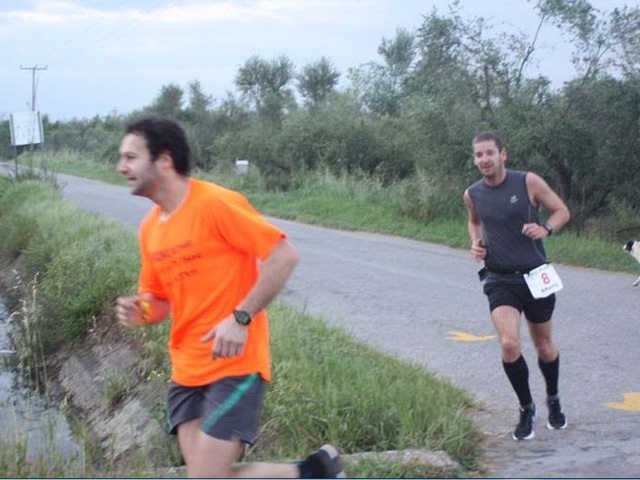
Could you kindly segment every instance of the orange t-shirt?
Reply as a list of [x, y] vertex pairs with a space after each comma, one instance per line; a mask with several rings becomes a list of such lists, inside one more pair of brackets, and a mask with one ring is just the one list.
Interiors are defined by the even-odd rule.
[[190, 178], [188, 192], [181, 206], [166, 219], [161, 218], [161, 208], [155, 205], [141, 223], [139, 237], [142, 265], [139, 281], [139, 293], [150, 293], [170, 301], [172, 320], [168, 345], [172, 368], [171, 379], [177, 383], [189, 386], [205, 385], [224, 377], [257, 373], [268, 382], [271, 376], [268, 321], [264, 309], [255, 316], [248, 328], [248, 337], [243, 354], [235, 357], [211, 360], [212, 342], [201, 343], [200, 338], [235, 309], [253, 287], [258, 277], [259, 260], [264, 260], [279, 241], [287, 235], [265, 220], [241, 194], [214, 184]]

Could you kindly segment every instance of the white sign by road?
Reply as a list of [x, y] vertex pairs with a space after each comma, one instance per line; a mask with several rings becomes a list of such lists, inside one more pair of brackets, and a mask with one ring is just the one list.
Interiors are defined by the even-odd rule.
[[42, 121], [42, 119], [39, 111], [29, 111], [27, 112], [18, 112], [10, 115], [10, 119], [11, 141], [13, 146], [18, 146], [38, 144], [42, 143], [44, 139]]

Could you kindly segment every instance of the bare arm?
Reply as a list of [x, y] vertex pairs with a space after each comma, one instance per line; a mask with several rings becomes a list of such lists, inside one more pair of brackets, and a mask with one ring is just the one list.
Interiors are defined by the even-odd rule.
[[281, 291], [300, 259], [298, 252], [286, 238], [283, 238], [273, 249], [266, 260], [262, 262], [258, 279], [254, 287], [237, 308], [245, 310], [253, 316], [263, 309], [267, 307], [271, 302]]
[[[297, 251], [287, 239], [283, 238], [273, 249], [267, 258], [262, 262], [257, 282], [252, 289], [236, 308], [247, 311], [252, 317], [269, 305], [282, 289], [299, 261], [300, 257]], [[229, 357], [241, 354], [247, 339], [247, 327], [239, 324], [232, 315], [230, 315], [209, 331], [200, 341], [205, 342], [213, 340], [212, 358]]]
[[[540, 176], [532, 172], [528, 172], [526, 178], [527, 187], [531, 202], [535, 205], [541, 205], [551, 213], [547, 222], [554, 232], [556, 232], [563, 228], [570, 219], [570, 213], [568, 208], [562, 200]], [[549, 235], [549, 232], [542, 226], [534, 223], [524, 224], [523, 233], [533, 239], [540, 239]]]
[[463, 198], [468, 214], [468, 221], [467, 225], [471, 243], [471, 253], [474, 259], [477, 261], [483, 260], [486, 256], [486, 249], [483, 245], [481, 222], [476, 212], [467, 189], [465, 190]]

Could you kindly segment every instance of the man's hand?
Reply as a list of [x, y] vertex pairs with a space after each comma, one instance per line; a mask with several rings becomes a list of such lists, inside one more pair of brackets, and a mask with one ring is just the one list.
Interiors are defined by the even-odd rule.
[[132, 296], [128, 297], [120, 296], [116, 300], [115, 313], [119, 323], [127, 327], [137, 327], [143, 325], [143, 313], [141, 303], [140, 305], [141, 299], [137, 296]]
[[232, 357], [242, 354], [248, 337], [248, 327], [239, 324], [232, 315], [230, 315], [200, 339], [203, 344], [213, 339], [212, 355], [212, 359]]
[[473, 242], [473, 243], [470, 250], [473, 258], [475, 259], [473, 260], [479, 261], [484, 260], [486, 256], [486, 249], [482, 244], [482, 240], [480, 239]]
[[522, 234], [534, 240], [542, 239], [548, 237], [549, 233], [545, 227], [537, 223], [527, 223], [523, 225]]

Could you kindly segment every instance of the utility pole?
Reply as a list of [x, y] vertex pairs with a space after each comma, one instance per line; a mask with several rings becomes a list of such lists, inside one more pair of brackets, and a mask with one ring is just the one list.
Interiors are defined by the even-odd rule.
[[32, 70], [32, 95], [31, 110], [34, 111], [36, 110], [35, 106], [36, 98], [36, 70], [46, 70], [47, 66], [43, 67], [36, 65], [32, 67], [25, 67], [21, 66], [20, 69], [23, 70]]

